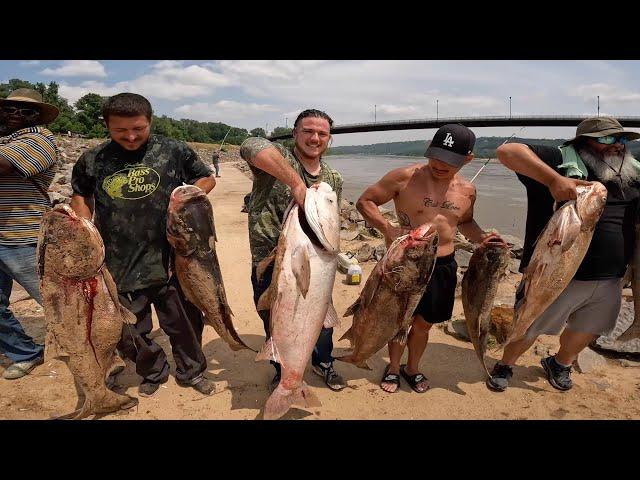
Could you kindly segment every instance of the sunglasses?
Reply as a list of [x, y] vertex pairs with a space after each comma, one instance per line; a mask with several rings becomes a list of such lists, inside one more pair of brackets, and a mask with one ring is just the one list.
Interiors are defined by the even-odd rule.
[[31, 108], [21, 108], [10, 106], [4, 106], [0, 109], [5, 113], [11, 115], [20, 115], [24, 117], [31, 117], [39, 114], [39, 111]]
[[611, 135], [607, 136], [601, 137], [596, 138], [596, 141], [601, 144], [607, 145], [611, 145], [615, 143], [619, 143], [623, 145], [627, 144], [627, 139], [624, 137], [618, 137]]

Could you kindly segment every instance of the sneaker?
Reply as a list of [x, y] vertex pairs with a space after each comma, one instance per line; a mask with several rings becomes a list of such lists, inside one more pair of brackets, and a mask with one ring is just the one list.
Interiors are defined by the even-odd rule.
[[487, 379], [486, 384], [489, 389], [495, 391], [502, 392], [506, 390], [509, 384], [509, 380], [513, 375], [513, 371], [511, 366], [502, 364], [497, 362], [494, 366], [489, 378]]
[[30, 361], [18, 362], [14, 363], [7, 368], [3, 373], [2, 377], [5, 379], [17, 379], [27, 375], [37, 366], [43, 364], [44, 360], [43, 355], [35, 359]]
[[325, 383], [331, 390], [335, 391], [339, 391], [345, 388], [346, 384], [342, 378], [334, 369], [332, 363], [326, 364], [320, 363], [317, 365], [312, 365], [312, 369], [314, 373], [324, 378]]
[[154, 395], [158, 390], [160, 386], [160, 383], [144, 382], [139, 385], [138, 390], [139, 395], [143, 397], [150, 397]]
[[216, 387], [214, 382], [203, 377], [196, 383], [191, 385], [191, 387], [200, 393], [204, 395], [211, 395], [215, 391]]
[[555, 388], [562, 391], [566, 391], [572, 389], [572, 381], [570, 377], [572, 368], [571, 366], [565, 367], [557, 363], [554, 356], [550, 356], [541, 360], [541, 364], [547, 374], [549, 383]]

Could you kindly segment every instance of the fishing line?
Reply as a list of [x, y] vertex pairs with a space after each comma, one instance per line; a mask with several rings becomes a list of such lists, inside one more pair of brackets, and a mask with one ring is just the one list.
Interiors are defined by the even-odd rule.
[[[474, 181], [491, 160], [489, 157], [474, 176], [470, 181], [470, 183], [473, 183]], [[521, 129], [515, 132], [500, 145], [501, 146], [505, 144], [510, 140], [518, 133], [522, 131], [522, 130], [527, 127], [521, 127]]]

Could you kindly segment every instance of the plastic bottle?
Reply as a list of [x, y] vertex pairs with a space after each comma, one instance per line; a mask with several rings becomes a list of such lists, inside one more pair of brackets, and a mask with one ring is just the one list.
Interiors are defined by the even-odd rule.
[[362, 277], [362, 268], [358, 265], [349, 265], [346, 277], [347, 284], [352, 285], [357, 285], [361, 283]]

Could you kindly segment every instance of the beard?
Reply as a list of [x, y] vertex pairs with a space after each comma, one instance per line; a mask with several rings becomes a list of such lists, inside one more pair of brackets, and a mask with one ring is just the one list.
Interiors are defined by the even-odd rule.
[[604, 155], [586, 148], [578, 149], [578, 153], [583, 161], [593, 172], [599, 181], [603, 183], [611, 182], [619, 179], [621, 188], [624, 189], [640, 181], [640, 174], [632, 162], [635, 159], [630, 152], [626, 152], [618, 154], [610, 154]]

